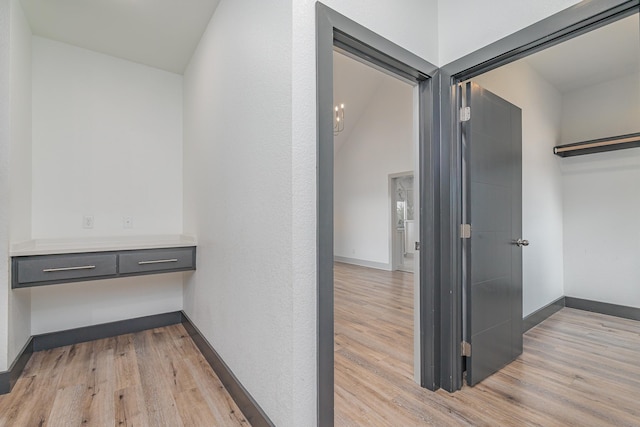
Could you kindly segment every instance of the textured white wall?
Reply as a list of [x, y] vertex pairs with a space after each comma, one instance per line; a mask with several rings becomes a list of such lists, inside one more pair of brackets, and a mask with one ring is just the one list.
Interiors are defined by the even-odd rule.
[[[594, 154], [562, 159], [564, 203], [564, 230], [565, 292], [568, 296], [640, 308], [640, 233], [634, 225], [640, 215], [640, 192], [637, 187], [640, 180], [640, 148]], [[640, 73], [568, 93], [564, 97], [562, 136], [565, 143], [631, 133], [640, 132]]]
[[[32, 95], [31, 90], [31, 31], [19, 0], [11, 0], [11, 47], [10, 62], [11, 84], [11, 133], [9, 183], [10, 181], [10, 241], [28, 240], [31, 234], [31, 195], [32, 191], [31, 114]], [[11, 364], [31, 335], [30, 317], [31, 313], [31, 300], [29, 291], [13, 291], [9, 290], [9, 324], [8, 363]]]
[[[48, 238], [138, 234], [179, 234], [182, 230], [182, 76], [39, 37], [33, 37], [33, 238]], [[94, 229], [82, 229], [82, 215], [94, 215]], [[124, 230], [122, 216], [133, 216], [133, 228]]]
[[477, 50], [487, 45], [571, 6], [580, 2], [580, 0], [548, 0], [526, 1], [500, 0], [485, 0], [481, 1], [473, 0], [438, 0], [439, 57], [438, 64], [442, 66]]
[[185, 311], [276, 425], [282, 426], [309, 425], [310, 420], [298, 425], [292, 421], [292, 413], [300, 398], [294, 392], [292, 385], [294, 377], [312, 381], [316, 369], [300, 373], [293, 368], [292, 246], [291, 125], [291, 4], [279, 1], [249, 0], [221, 0], [184, 75], [184, 182], [185, 232], [198, 235], [198, 269], [187, 281], [184, 288]]
[[522, 167], [522, 200], [523, 237], [531, 242], [530, 246], [523, 248], [523, 315], [525, 316], [563, 296], [563, 218], [562, 179], [559, 158], [553, 154], [552, 148], [560, 142], [560, 120], [562, 105], [561, 94], [524, 61], [518, 61], [472, 79], [477, 83], [499, 96], [516, 105], [522, 109], [523, 138]]
[[412, 171], [414, 154], [413, 133], [413, 87], [390, 76], [385, 76], [383, 82], [372, 97], [367, 108], [360, 117], [347, 139], [336, 154], [334, 166], [334, 252], [336, 256], [384, 264], [391, 270], [390, 248], [391, 202], [389, 195], [389, 174]]
[[7, 358], [8, 354], [9, 294], [10, 290], [9, 279], [9, 257], [8, 253], [10, 240], [9, 231], [9, 207], [6, 201], [10, 200], [9, 172], [10, 134], [10, 0], [0, 0], [0, 202], [0, 250], [0, 276], [0, 371], [4, 371], [8, 368]]

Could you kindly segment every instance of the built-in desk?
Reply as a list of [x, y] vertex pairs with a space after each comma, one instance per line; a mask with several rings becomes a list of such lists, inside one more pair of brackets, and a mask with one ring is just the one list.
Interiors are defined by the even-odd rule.
[[12, 245], [10, 252], [11, 258], [12, 288], [21, 288], [81, 281], [96, 280], [139, 275], [154, 274], [195, 270], [196, 266], [196, 242], [194, 238], [186, 236], [138, 236], [134, 237], [101, 238], [58, 240], [33, 240]]

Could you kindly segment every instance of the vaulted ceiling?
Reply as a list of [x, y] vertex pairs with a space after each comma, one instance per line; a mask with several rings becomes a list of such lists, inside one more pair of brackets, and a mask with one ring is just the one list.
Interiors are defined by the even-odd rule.
[[188, 63], [219, 1], [218, 0], [29, 0], [20, 0], [34, 35], [40, 36], [173, 72], [182, 74]]

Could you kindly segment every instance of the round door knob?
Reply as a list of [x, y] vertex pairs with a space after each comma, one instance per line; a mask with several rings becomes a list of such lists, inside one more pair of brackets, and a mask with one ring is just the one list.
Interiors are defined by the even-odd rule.
[[527, 246], [529, 245], [529, 241], [521, 238], [520, 238], [515, 241], [515, 244], [520, 247]]

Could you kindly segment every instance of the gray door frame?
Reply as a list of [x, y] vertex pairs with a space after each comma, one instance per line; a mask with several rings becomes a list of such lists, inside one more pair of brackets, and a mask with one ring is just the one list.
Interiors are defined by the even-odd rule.
[[435, 303], [439, 288], [438, 266], [439, 242], [437, 234], [438, 220], [439, 146], [431, 142], [440, 140], [434, 102], [439, 96], [434, 92], [437, 67], [320, 3], [316, 3], [317, 113], [317, 224], [318, 369], [318, 427], [332, 426], [334, 421], [334, 364], [333, 271], [334, 256], [333, 237], [333, 183], [334, 175], [333, 120], [333, 51], [335, 46], [405, 79], [418, 83], [419, 99], [419, 169], [416, 179], [420, 179], [420, 240], [423, 248], [420, 252], [420, 291], [421, 385], [433, 390], [438, 389], [439, 305]]
[[459, 83], [514, 61], [625, 17], [640, 12], [640, 0], [600, 0], [596, 2], [584, 1], [547, 18], [446, 65], [439, 70], [438, 88], [433, 91], [438, 92], [441, 102], [438, 116], [433, 120], [439, 120], [441, 132], [441, 207], [440, 216], [442, 220], [441, 235], [441, 286], [439, 290], [442, 296], [441, 316], [442, 322], [440, 334], [441, 340], [440, 387], [451, 392], [461, 389], [463, 380], [463, 370], [460, 344], [462, 340], [462, 243], [458, 236], [458, 226], [462, 223], [461, 138], [458, 113]]

